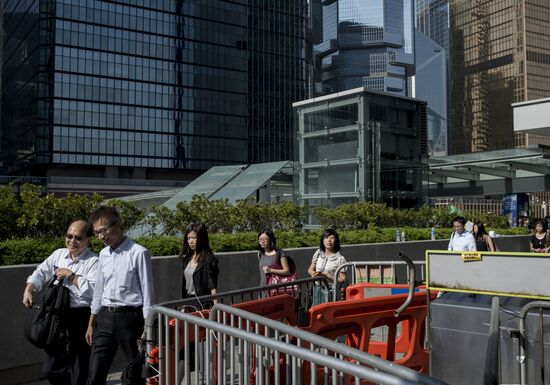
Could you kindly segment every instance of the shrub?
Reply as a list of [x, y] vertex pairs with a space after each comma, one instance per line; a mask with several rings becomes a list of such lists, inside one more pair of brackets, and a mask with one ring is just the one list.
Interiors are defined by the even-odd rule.
[[16, 240], [7, 240], [0, 242], [0, 265], [30, 264], [43, 262], [56, 249], [64, 247], [64, 243], [62, 239], [20, 239]]

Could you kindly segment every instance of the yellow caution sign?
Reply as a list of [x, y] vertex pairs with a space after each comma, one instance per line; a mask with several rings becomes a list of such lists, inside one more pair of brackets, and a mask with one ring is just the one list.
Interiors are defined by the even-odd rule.
[[464, 252], [462, 253], [461, 254], [461, 258], [463, 261], [464, 262], [481, 261], [482, 259], [482, 254], [479, 252]]

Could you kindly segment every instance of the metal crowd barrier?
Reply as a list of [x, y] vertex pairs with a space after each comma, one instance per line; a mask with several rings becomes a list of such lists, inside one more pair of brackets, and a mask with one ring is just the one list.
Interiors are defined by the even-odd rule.
[[[224, 305], [214, 305], [212, 318], [218, 322], [162, 306], [154, 306], [146, 320], [148, 353], [155, 343], [158, 350], [158, 375], [148, 381], [159, 385], [178, 384], [239, 384], [276, 385], [287, 384], [300, 385], [304, 383], [317, 384], [317, 371], [322, 370], [325, 384], [362, 383], [366, 381], [378, 384], [398, 385], [421, 384], [442, 385], [438, 381], [340, 344], [263, 317]], [[189, 358], [179, 361], [181, 355]]]
[[[292, 343], [296, 346], [305, 348], [339, 360], [343, 360], [366, 366], [399, 379], [419, 384], [440, 385], [444, 383], [406, 367], [398, 365], [394, 363], [326, 338], [268, 318], [233, 307], [217, 303], [211, 310], [209, 318], [217, 323], [234, 327], [240, 326], [245, 328], [245, 331], [254, 332], [262, 331], [265, 337], [271, 336], [288, 344]], [[311, 383], [318, 383], [316, 366], [313, 362], [310, 366]], [[343, 381], [345, 373], [333, 371], [331, 378], [338, 378], [339, 383]], [[323, 384], [328, 384], [330, 379], [328, 370], [323, 370]], [[264, 376], [267, 375], [265, 366], [260, 366], [256, 371], [264, 371]], [[268, 361], [269, 356], [263, 358], [260, 363]]]
[[198, 303], [210, 303], [214, 302], [227, 304], [231, 305], [267, 297], [270, 291], [274, 291], [278, 289], [287, 292], [291, 292], [298, 300], [300, 305], [307, 310], [311, 305], [311, 298], [308, 294], [314, 286], [312, 285], [317, 285], [329, 291], [329, 281], [324, 277], [315, 277], [311, 278], [300, 279], [290, 282], [267, 286], [260, 286], [224, 292], [213, 295], [209, 295], [169, 301], [161, 303], [158, 305], [170, 308], [179, 309], [185, 306], [192, 305]]
[[[370, 269], [378, 272], [377, 283], [386, 283], [386, 278], [384, 272], [385, 268], [390, 267], [390, 274], [389, 281], [392, 283], [407, 283], [409, 271], [406, 263], [402, 261], [356, 261], [354, 262], [348, 262], [340, 266], [336, 271], [334, 277], [338, 277], [339, 273], [346, 268], [346, 285], [353, 285], [360, 282], [357, 278], [362, 279], [364, 278], [357, 273], [357, 268], [366, 268], [368, 274], [370, 268], [377, 267], [377, 269]], [[343, 282], [341, 284], [336, 278], [332, 290], [332, 300], [339, 300]], [[412, 261], [414, 265], [420, 266], [420, 278], [423, 282], [425, 279], [425, 261]], [[402, 276], [406, 278], [406, 280], [402, 282], [397, 282], [400, 273], [399, 269], [403, 269]], [[368, 281], [368, 276], [365, 277], [365, 282]]]

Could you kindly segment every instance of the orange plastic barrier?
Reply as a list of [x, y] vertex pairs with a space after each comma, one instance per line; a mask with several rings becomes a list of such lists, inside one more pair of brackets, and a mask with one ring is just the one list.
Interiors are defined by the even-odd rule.
[[[345, 336], [347, 345], [421, 372], [428, 373], [429, 355], [422, 345], [424, 336], [424, 323], [426, 315], [426, 292], [419, 292], [414, 294], [413, 299], [408, 307], [403, 311], [399, 317], [394, 317], [394, 312], [405, 300], [407, 295], [391, 295], [366, 299], [350, 300], [321, 304], [310, 309], [310, 325], [301, 329], [332, 339]], [[309, 368], [303, 370], [304, 380], [309, 381]], [[380, 338], [376, 338], [371, 335], [381, 334]], [[322, 378], [322, 373], [318, 372], [318, 378]]]
[[292, 296], [288, 294], [282, 294], [271, 297], [259, 299], [232, 305], [234, 307], [268, 318], [275, 320], [279, 320], [291, 325], [296, 325], [297, 316], [296, 311], [296, 299]]

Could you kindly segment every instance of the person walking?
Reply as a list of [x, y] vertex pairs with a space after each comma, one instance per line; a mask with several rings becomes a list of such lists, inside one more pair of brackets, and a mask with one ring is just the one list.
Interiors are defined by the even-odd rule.
[[331, 285], [332, 285], [335, 279], [341, 283], [345, 282], [346, 276], [344, 271], [340, 272], [338, 277], [335, 277], [336, 270], [342, 265], [346, 263], [346, 260], [340, 252], [340, 242], [338, 234], [334, 229], [326, 229], [321, 236], [320, 240], [319, 249], [314, 253], [308, 272], [311, 277], [320, 276], [326, 277]]
[[[268, 274], [289, 275], [291, 274], [290, 267], [287, 256], [285, 255], [283, 250], [277, 248], [275, 235], [272, 230], [266, 228], [261, 230], [258, 234], [258, 242], [257, 246], [258, 250], [258, 257], [260, 276], [260, 286], [266, 286]], [[281, 267], [279, 268], [272, 268], [274, 266]]]
[[218, 266], [218, 260], [209, 246], [209, 240], [206, 226], [202, 223], [196, 223], [189, 226], [185, 232], [184, 236], [182, 249], [179, 255], [183, 265], [182, 284], [182, 298], [195, 298], [196, 302], [192, 305], [199, 311], [206, 307], [210, 307], [214, 302], [200, 303], [197, 298], [205, 295], [216, 294], [217, 288], [219, 271]]
[[90, 354], [90, 348], [85, 339], [90, 313], [90, 309], [97, 271], [98, 256], [88, 249], [92, 235], [92, 229], [85, 220], [77, 220], [70, 224], [65, 236], [65, 247], [54, 251], [45, 261], [40, 264], [28, 279], [23, 295], [23, 304], [30, 309], [34, 304], [33, 293], [41, 290], [54, 275], [69, 290], [70, 308], [66, 315], [69, 340], [68, 351], [59, 352], [58, 346], [45, 347], [46, 356], [43, 363], [42, 372], [52, 385], [85, 385], [87, 380]]
[[[346, 259], [340, 252], [341, 248], [338, 233], [332, 229], [326, 229], [321, 235], [318, 249], [314, 253], [311, 263], [308, 269], [308, 273], [311, 277], [324, 276], [329, 282], [329, 290], [324, 290], [317, 282], [313, 287], [313, 304], [315, 305], [329, 301], [331, 298], [330, 290], [334, 285], [335, 281], [340, 283], [344, 283], [346, 279], [346, 275], [344, 270], [340, 271], [336, 278], [336, 272], [340, 266], [346, 263]], [[337, 292], [337, 299], [339, 299], [341, 294]]]
[[142, 385], [146, 382], [141, 376], [141, 368], [137, 365], [129, 365], [138, 353], [138, 340], [144, 336], [144, 320], [149, 313], [155, 300], [152, 279], [151, 258], [148, 250], [125, 236], [123, 224], [117, 210], [112, 207], [102, 206], [95, 210], [88, 219], [93, 228], [94, 233], [107, 246], [100, 251], [95, 291], [91, 305], [91, 314], [86, 335], [87, 342], [91, 345], [91, 354], [88, 385], [105, 385], [110, 366], [119, 347], [122, 349], [128, 370], [123, 383], [133, 385]]
[[550, 237], [547, 231], [544, 221], [540, 220], [535, 223], [534, 232], [529, 238], [530, 244], [530, 251], [538, 253], [546, 253], [550, 252]]
[[477, 221], [473, 226], [473, 234], [475, 239], [476, 245], [476, 251], [488, 251], [493, 252], [497, 250], [495, 243], [493, 239], [487, 232], [484, 225], [481, 221]]
[[461, 216], [457, 216], [452, 221], [454, 230], [451, 236], [448, 246], [448, 250], [457, 251], [475, 251], [477, 250], [474, 236], [469, 232], [465, 231], [466, 222], [465, 218]]
[[[203, 296], [216, 294], [217, 290], [219, 271], [217, 258], [210, 247], [207, 229], [205, 224], [201, 223], [194, 223], [187, 228], [184, 234], [182, 247], [179, 257], [182, 261], [182, 286], [181, 290], [183, 299], [194, 298], [191, 304], [188, 304], [181, 310], [187, 312], [194, 312], [209, 308], [216, 302], [210, 300], [201, 302], [198, 297]], [[180, 376], [178, 384], [182, 382], [185, 371], [184, 365], [187, 362], [191, 371], [195, 371], [195, 362], [196, 350], [202, 343], [188, 342], [189, 350], [189, 359], [185, 361], [185, 349], [182, 347], [179, 354], [179, 369]], [[204, 365], [203, 361], [198, 363], [200, 366]]]

